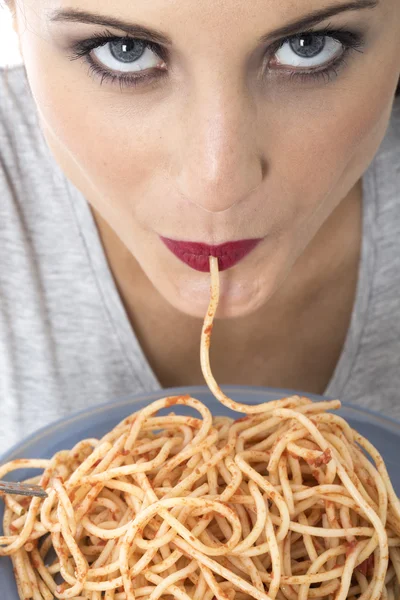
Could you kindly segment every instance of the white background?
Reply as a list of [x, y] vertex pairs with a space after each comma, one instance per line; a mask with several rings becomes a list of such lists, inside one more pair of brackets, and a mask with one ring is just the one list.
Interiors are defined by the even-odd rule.
[[11, 26], [11, 20], [9, 11], [3, 5], [1, 0], [0, 1], [0, 66], [10, 65], [18, 64], [21, 60], [19, 54], [16, 36]]

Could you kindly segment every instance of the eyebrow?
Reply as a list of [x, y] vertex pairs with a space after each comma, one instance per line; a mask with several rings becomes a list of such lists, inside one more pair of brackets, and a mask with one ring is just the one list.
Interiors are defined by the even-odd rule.
[[142, 38], [166, 46], [172, 45], [172, 42], [168, 35], [162, 33], [143, 26], [127, 22], [117, 18], [89, 12], [83, 11], [79, 9], [61, 9], [50, 14], [50, 21], [101, 25], [106, 27], [110, 27], [122, 30], [134, 37]]
[[[117, 18], [89, 12], [78, 9], [62, 9], [51, 13], [50, 20], [57, 22], [67, 22], [100, 25], [119, 29], [124, 31], [134, 37], [143, 38], [165, 46], [172, 46], [172, 41], [170, 37], [164, 33], [139, 25], [133, 24]], [[282, 37], [288, 37], [293, 34], [300, 33], [316, 25], [329, 18], [341, 13], [366, 9], [375, 9], [378, 5], [380, 0], [355, 0], [342, 4], [329, 6], [321, 10], [315, 11], [266, 35], [261, 38], [261, 43]]]
[[329, 6], [319, 10], [312, 12], [298, 20], [292, 22], [262, 37], [260, 42], [264, 42], [274, 39], [286, 37], [306, 31], [316, 25], [332, 17], [345, 12], [355, 11], [375, 8], [379, 5], [379, 0], [354, 0], [350, 2]]

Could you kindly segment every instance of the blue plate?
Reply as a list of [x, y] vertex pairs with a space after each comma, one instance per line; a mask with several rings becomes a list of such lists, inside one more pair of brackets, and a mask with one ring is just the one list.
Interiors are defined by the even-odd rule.
[[[44, 428], [16, 446], [0, 458], [1, 463], [18, 458], [49, 458], [61, 449], [68, 449], [84, 438], [100, 438], [125, 417], [165, 395], [189, 394], [203, 402], [216, 415], [224, 415], [238, 418], [238, 413], [234, 413], [220, 404], [205, 387], [166, 390], [138, 396], [82, 411]], [[357, 430], [374, 444], [382, 455], [386, 463], [396, 491], [400, 496], [400, 471], [398, 467], [400, 447], [400, 423], [363, 409], [345, 404], [339, 413], [343, 417]], [[292, 395], [292, 391], [266, 389], [234, 386], [236, 387], [224, 387], [225, 393], [237, 401], [249, 404], [255, 404]], [[10, 559], [0, 557], [0, 597], [9, 600], [19, 600], [15, 583]], [[28, 477], [28, 471], [19, 471], [9, 479], [22, 480]], [[191, 413], [184, 407], [176, 407], [175, 410], [184, 413]], [[3, 517], [3, 503], [0, 503], [0, 524]], [[307, 394], [307, 396], [317, 400], [324, 398]], [[31, 470], [29, 476], [33, 475]]]

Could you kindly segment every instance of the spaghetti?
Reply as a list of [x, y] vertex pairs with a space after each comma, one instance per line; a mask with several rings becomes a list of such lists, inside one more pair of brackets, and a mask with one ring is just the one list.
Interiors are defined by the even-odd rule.
[[[0, 479], [16, 468], [40, 468], [44, 474], [31, 480], [48, 489], [46, 500], [5, 496], [4, 535], [0, 539], [0, 555], [12, 558], [19, 596], [24, 599], [126, 600], [172, 598], [179, 600], [397, 600], [400, 596], [400, 506], [381, 456], [374, 447], [331, 410], [339, 409], [340, 401], [314, 403], [298, 396], [254, 406], [236, 403], [223, 394], [211, 372], [209, 354], [211, 333], [219, 298], [218, 259], [211, 259], [212, 285], [211, 301], [202, 332], [201, 361], [206, 382], [221, 404], [247, 415], [237, 421], [224, 417], [213, 417], [206, 406], [190, 396], [168, 397], [155, 402], [125, 419], [103, 438], [83, 440], [71, 450], [59, 452], [51, 460], [17, 460], [0, 467]], [[174, 414], [179, 406], [187, 406], [197, 412], [197, 417]], [[159, 410], [168, 408], [169, 414], [160, 417]]]

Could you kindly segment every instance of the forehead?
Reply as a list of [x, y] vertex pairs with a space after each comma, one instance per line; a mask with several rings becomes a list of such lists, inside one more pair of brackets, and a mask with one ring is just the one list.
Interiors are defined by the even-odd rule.
[[[46, 19], [56, 12], [62, 10], [77, 10], [93, 12], [124, 19], [150, 19], [154, 22], [175, 23], [183, 21], [197, 23], [199, 27], [206, 25], [213, 25], [223, 28], [235, 23], [257, 22], [262, 19], [265, 25], [281, 24], [282, 20], [295, 19], [311, 12], [348, 3], [346, 0], [24, 0], [23, 4], [39, 15]], [[353, 0], [352, 4], [362, 3], [367, 0]]]

